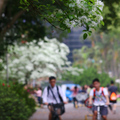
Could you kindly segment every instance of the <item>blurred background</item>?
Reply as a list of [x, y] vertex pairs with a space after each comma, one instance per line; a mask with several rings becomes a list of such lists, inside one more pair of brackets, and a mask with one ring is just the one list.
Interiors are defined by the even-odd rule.
[[[119, 92], [120, 92], [120, 28], [120, 0], [103, 0], [104, 4], [103, 13], [102, 11], [103, 16], [104, 26], [102, 25], [95, 30], [92, 31], [92, 35], [87, 38], [88, 39], [83, 40], [83, 27], [78, 27], [71, 29], [71, 32], [61, 30], [56, 28], [51, 24], [44, 20], [38, 15], [33, 12], [21, 9], [20, 5], [20, 1], [10, 0], [0, 0], [0, 98], [3, 98], [0, 103], [0, 108], [6, 111], [5, 116], [7, 116], [0, 119], [3, 120], [11, 120], [9, 116], [9, 112], [5, 110], [12, 106], [15, 108], [10, 112], [14, 116], [12, 120], [16, 120], [16, 119], [13, 113], [17, 111], [16, 115], [23, 119], [27, 120], [35, 111], [35, 103], [33, 99], [35, 99], [34, 95], [34, 90], [38, 87], [43, 88], [48, 85], [48, 76], [57, 76], [57, 85], [66, 85], [66, 90], [69, 83], [74, 86], [78, 84], [81, 89], [84, 85], [91, 86], [93, 78], [99, 78], [102, 86], [107, 87], [110, 83], [111, 80], [114, 80]], [[25, 110], [27, 114], [23, 114]], [[5, 104], [9, 102], [9, 105]], [[118, 97], [118, 102], [120, 99]], [[3, 104], [5, 105], [3, 109]], [[24, 110], [22, 109], [24, 106]], [[15, 107], [18, 106], [18, 108]]]

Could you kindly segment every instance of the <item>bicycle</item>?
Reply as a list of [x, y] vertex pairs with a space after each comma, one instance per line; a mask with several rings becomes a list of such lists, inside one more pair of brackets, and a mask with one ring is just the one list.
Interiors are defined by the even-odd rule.
[[97, 108], [97, 120], [103, 120], [101, 115], [100, 112], [100, 105], [98, 105]]
[[59, 116], [61, 115], [61, 110], [59, 108], [55, 108], [54, 105], [55, 104], [49, 104], [49, 106], [48, 106], [52, 114], [52, 120], [60, 120]]
[[[100, 113], [100, 109], [101, 105], [98, 105], [97, 108], [97, 116], [96, 120], [103, 120], [103, 119]], [[89, 103], [89, 99], [88, 97], [85, 101], [85, 103], [84, 103], [86, 107], [90, 109], [92, 112], [93, 105], [90, 105]], [[87, 120], [87, 116], [86, 119]]]

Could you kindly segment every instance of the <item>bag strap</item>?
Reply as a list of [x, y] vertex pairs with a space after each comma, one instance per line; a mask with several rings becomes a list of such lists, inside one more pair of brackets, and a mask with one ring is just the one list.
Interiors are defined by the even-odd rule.
[[51, 88], [49, 86], [49, 90], [50, 89], [54, 99], [55, 99], [56, 103], [58, 103], [58, 102]]
[[[105, 96], [104, 93], [104, 87], [102, 87], [101, 90], [102, 92], [100, 93], [104, 96]], [[96, 95], [96, 89], [92, 90], [94, 91], [94, 99]]]
[[57, 91], [61, 102], [63, 103], [63, 99], [60, 94], [58, 85], [57, 87]]
[[49, 95], [49, 91], [50, 87], [48, 85], [47, 90], [47, 98]]

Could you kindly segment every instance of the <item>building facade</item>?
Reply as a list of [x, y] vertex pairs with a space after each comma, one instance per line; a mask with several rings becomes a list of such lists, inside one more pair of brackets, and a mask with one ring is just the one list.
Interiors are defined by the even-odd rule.
[[76, 28], [72, 30], [70, 34], [69, 32], [67, 39], [66, 37], [63, 42], [68, 46], [70, 50], [70, 54], [68, 56], [68, 60], [72, 62], [73, 62], [73, 50], [78, 49], [82, 48], [80, 47], [87, 45], [85, 46], [91, 47], [91, 41], [86, 39], [87, 40], [83, 40], [82, 37], [82, 30], [84, 29], [80, 28]]

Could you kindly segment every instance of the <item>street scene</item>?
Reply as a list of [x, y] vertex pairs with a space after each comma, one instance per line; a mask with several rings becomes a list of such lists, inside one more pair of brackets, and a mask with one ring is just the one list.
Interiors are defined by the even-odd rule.
[[0, 0], [0, 120], [120, 120], [120, 0]]

